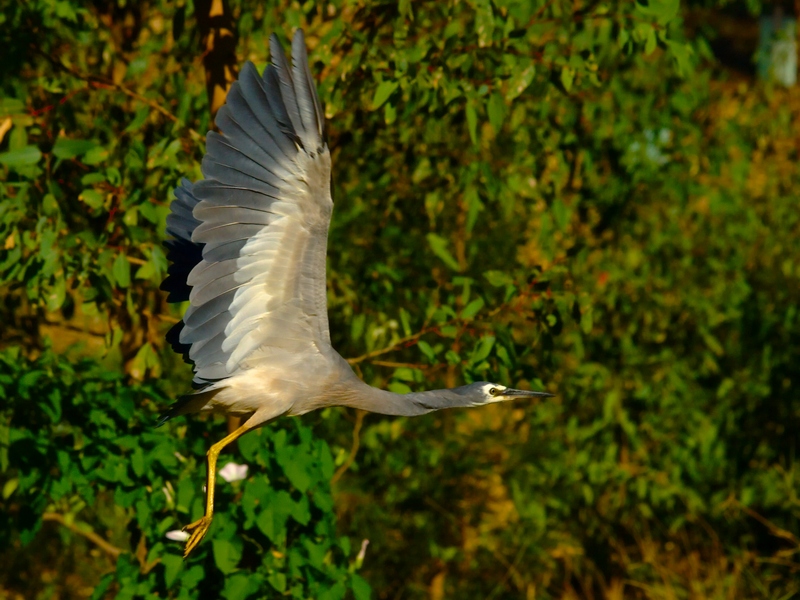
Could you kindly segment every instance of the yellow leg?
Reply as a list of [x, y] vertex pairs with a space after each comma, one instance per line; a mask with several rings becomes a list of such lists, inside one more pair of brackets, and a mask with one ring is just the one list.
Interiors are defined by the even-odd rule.
[[213, 517], [214, 503], [214, 490], [216, 474], [216, 464], [220, 452], [228, 445], [250, 430], [251, 426], [246, 423], [212, 446], [207, 453], [207, 470], [206, 503], [205, 515], [200, 519], [184, 527], [183, 530], [191, 534], [186, 544], [184, 552], [185, 559], [204, 537], [209, 528]]

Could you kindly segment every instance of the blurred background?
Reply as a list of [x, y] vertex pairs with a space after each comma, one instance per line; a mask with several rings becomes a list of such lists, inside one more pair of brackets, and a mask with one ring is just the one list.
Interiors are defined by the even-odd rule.
[[[528, 598], [792, 598], [800, 595], [800, 369], [800, 172], [800, 111], [795, 34], [798, 3], [751, 0], [537, 0], [265, 2], [222, 0], [4, 0], [0, 22], [0, 599], [144, 598], [477, 599]], [[199, 180], [205, 138], [228, 85], [246, 59], [265, 67], [270, 32], [287, 41], [298, 26], [306, 31], [311, 65], [326, 112], [336, 205], [329, 240], [328, 297], [333, 344], [367, 382], [399, 392], [488, 380], [555, 392], [555, 398], [399, 419], [335, 409], [279, 420], [225, 451], [220, 464], [248, 465], [217, 484], [217, 516], [207, 539], [186, 563], [173, 532], [203, 514], [204, 452], [227, 432], [224, 420], [190, 416], [153, 429], [159, 413], [190, 386], [191, 370], [165, 344], [164, 333], [182, 314], [158, 289], [167, 267], [162, 241], [172, 192], [181, 176]]]

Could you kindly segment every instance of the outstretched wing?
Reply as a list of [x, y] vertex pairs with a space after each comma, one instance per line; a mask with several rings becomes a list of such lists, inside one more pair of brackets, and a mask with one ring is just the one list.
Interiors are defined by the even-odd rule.
[[[185, 353], [194, 364], [197, 384], [226, 378], [247, 364], [255, 352], [298, 351], [330, 342], [327, 317], [325, 267], [327, 236], [332, 208], [330, 189], [330, 155], [324, 139], [323, 113], [309, 68], [303, 33], [298, 30], [293, 39], [291, 69], [275, 34], [270, 39], [271, 63], [260, 77], [251, 62], [246, 64], [215, 119], [222, 134], [208, 132], [207, 151], [202, 163], [203, 181], [179, 186], [168, 222], [170, 258], [175, 262], [163, 287], [171, 292], [170, 299], [185, 300], [186, 290], [190, 304], [181, 322], [169, 334], [175, 350]], [[187, 274], [186, 264], [193, 260], [197, 261]]]

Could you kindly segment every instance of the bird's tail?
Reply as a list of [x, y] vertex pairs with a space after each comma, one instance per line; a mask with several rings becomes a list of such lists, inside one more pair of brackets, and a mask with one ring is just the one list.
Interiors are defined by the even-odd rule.
[[203, 388], [192, 393], [181, 396], [160, 418], [155, 427], [158, 428], [168, 421], [175, 417], [190, 413], [200, 412], [210, 401], [221, 388], [210, 387], [211, 384], [205, 384]]

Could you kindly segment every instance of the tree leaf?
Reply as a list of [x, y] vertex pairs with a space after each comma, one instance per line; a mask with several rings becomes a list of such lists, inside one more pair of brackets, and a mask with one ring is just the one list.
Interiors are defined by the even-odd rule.
[[368, 583], [363, 578], [354, 572], [351, 576], [351, 584], [355, 600], [370, 600], [372, 590]]
[[397, 88], [399, 84], [397, 81], [383, 81], [378, 86], [375, 91], [372, 103], [372, 110], [376, 110], [382, 106]]
[[488, 357], [495, 343], [495, 336], [488, 336], [480, 339], [473, 352], [470, 361], [473, 364], [478, 364]]
[[212, 545], [214, 561], [217, 567], [222, 573], [227, 575], [236, 571], [241, 556], [241, 552], [230, 540], [220, 539], [213, 539]]
[[479, 215], [484, 208], [484, 206], [480, 199], [477, 187], [471, 185], [464, 191], [464, 197], [467, 208], [467, 213], [466, 230], [470, 233], [472, 232], [477, 221]]
[[524, 69], [516, 70], [508, 81], [505, 96], [506, 100], [510, 102], [520, 96], [531, 83], [535, 75], [535, 65], [527, 65]]
[[41, 151], [35, 145], [27, 145], [25, 147], [0, 153], [0, 163], [10, 167], [27, 166], [37, 164], [42, 156]]
[[485, 304], [484, 300], [481, 298], [477, 298], [469, 303], [461, 312], [461, 317], [466, 320], [470, 320], [482, 309]]
[[117, 285], [122, 288], [126, 288], [130, 286], [131, 279], [130, 270], [130, 264], [125, 254], [121, 252], [116, 257], [113, 265], [112, 272]]
[[487, 106], [487, 110], [490, 124], [496, 133], [500, 132], [505, 116], [505, 104], [502, 96], [498, 93], [493, 93], [490, 97]]
[[59, 137], [53, 147], [52, 151], [53, 155], [60, 159], [71, 159], [86, 153], [99, 145], [98, 143], [92, 140], [69, 139], [64, 137]]
[[460, 271], [458, 263], [449, 251], [447, 247], [448, 243], [444, 238], [434, 233], [428, 233], [427, 238], [430, 247], [434, 254], [442, 260], [447, 266], [456, 271]]
[[91, 208], [96, 210], [102, 207], [104, 202], [104, 196], [98, 191], [90, 188], [82, 191], [80, 195], [80, 199], [84, 202]]
[[476, 0], [475, 5], [476, 16], [475, 19], [475, 28], [478, 38], [478, 43], [479, 47], [484, 48], [491, 45], [494, 31], [494, 18], [491, 0]]
[[470, 100], [466, 104], [466, 118], [470, 137], [474, 145], [478, 145], [477, 126], [477, 113], [474, 105]]
[[570, 92], [573, 84], [575, 73], [573, 69], [569, 67], [562, 67], [560, 75], [560, 80], [562, 85], [567, 92]]

